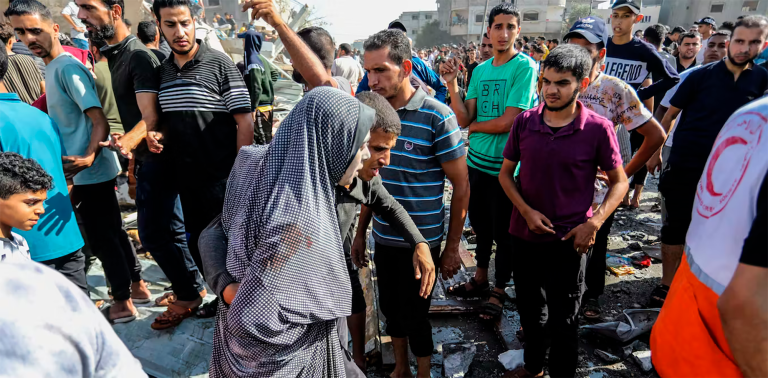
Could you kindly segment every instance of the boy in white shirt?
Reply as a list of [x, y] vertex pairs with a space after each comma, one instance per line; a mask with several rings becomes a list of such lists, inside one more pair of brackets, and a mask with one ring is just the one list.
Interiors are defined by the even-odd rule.
[[16, 233], [12, 232], [12, 228], [24, 231], [30, 231], [38, 222], [41, 215], [45, 212], [43, 204], [47, 197], [47, 192], [52, 186], [52, 178], [35, 160], [27, 159], [16, 153], [3, 151], [0, 155], [0, 262], [26, 260], [31, 260], [28, 246], [26, 240]]

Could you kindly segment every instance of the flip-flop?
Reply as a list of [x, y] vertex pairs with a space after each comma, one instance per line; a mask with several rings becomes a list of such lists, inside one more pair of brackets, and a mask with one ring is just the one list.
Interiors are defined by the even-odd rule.
[[101, 310], [101, 312], [104, 316], [107, 321], [111, 324], [118, 324], [127, 323], [132, 321], [136, 319], [138, 315], [138, 311], [133, 313], [132, 315], [115, 319], [110, 319], [109, 310], [111, 308], [111, 304], [110, 306], [104, 306]]

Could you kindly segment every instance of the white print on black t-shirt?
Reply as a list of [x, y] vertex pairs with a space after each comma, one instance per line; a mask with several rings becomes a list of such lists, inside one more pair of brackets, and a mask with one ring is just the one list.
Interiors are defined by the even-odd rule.
[[479, 97], [480, 103], [478, 107], [478, 115], [488, 117], [496, 118], [501, 116], [505, 110], [506, 92], [507, 82], [505, 78], [500, 80], [482, 80], [479, 85], [480, 95]]
[[617, 77], [634, 87], [639, 86], [649, 75], [646, 62], [634, 61], [609, 57], [606, 57], [606, 65], [604, 71], [606, 74]]

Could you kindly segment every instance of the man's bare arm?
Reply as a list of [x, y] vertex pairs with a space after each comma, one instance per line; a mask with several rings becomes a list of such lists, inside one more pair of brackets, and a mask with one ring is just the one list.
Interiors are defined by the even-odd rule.
[[669, 135], [674, 125], [675, 120], [682, 110], [676, 107], [671, 105], [665, 113], [661, 121], [661, 125], [665, 133]]
[[470, 124], [469, 133], [480, 132], [490, 134], [502, 134], [507, 133], [510, 131], [515, 119], [523, 110], [516, 107], [507, 107], [503, 115], [500, 117], [486, 121], [479, 122], [475, 121]]
[[137, 102], [143, 118], [127, 133], [120, 137], [116, 145], [121, 151], [122, 155], [127, 155], [139, 145], [142, 140], [146, 137], [148, 132], [158, 132], [159, 113], [158, 102], [158, 94], [149, 92], [136, 93]]
[[271, 25], [277, 32], [285, 47], [291, 57], [293, 68], [299, 72], [311, 88], [322, 86], [331, 86], [336, 87], [335, 82], [327, 71], [318, 57], [282, 19], [279, 12], [274, 4], [273, 0], [248, 0], [243, 3], [242, 7], [243, 11], [252, 8], [253, 10], [252, 14], [254, 19], [261, 18]]
[[652, 118], [647, 122], [634, 130], [645, 137], [644, 138], [642, 145], [634, 156], [624, 169], [627, 176], [631, 176], [639, 170], [653, 157], [655, 153], [659, 152], [665, 140], [666, 136], [662, 128], [654, 118]]
[[470, 194], [468, 171], [465, 155], [461, 157], [444, 163], [441, 165], [447, 177], [452, 183], [454, 190], [451, 202], [449, 231], [446, 240], [446, 245], [441, 260], [441, 269], [444, 279], [450, 278], [457, 273], [461, 266], [461, 262], [459, 254], [459, 246], [467, 212]]
[[246, 146], [253, 144], [254, 132], [254, 124], [252, 116], [252, 113], [239, 113], [233, 115], [237, 124], [237, 150], [239, 151], [241, 147]]
[[85, 31], [84, 28], [82, 28], [76, 25], [76, 24], [73, 20], [70, 15], [66, 14], [62, 14], [62, 15], [69, 24], [78, 31], [80, 32], [84, 32]]
[[65, 177], [71, 178], [78, 173], [92, 166], [103, 144], [107, 139], [109, 131], [108, 121], [101, 108], [97, 107], [92, 107], [84, 112], [90, 119], [93, 124], [89, 144], [81, 156], [65, 156], [61, 158], [64, 165]]
[[440, 67], [440, 71], [449, 72], [448, 74], [444, 75], [444, 79], [446, 79], [446, 86], [451, 98], [457, 101], [452, 101], [450, 106], [457, 118], [458, 124], [464, 127], [468, 126], [476, 119], [477, 99], [472, 99], [462, 102], [459, 88], [455, 77], [456, 73], [451, 72], [450, 69], [455, 69], [446, 62]]
[[738, 366], [745, 377], [768, 377], [768, 321], [768, 269], [745, 264], [739, 264], [733, 276], [732, 280], [718, 300], [718, 306], [725, 336]]

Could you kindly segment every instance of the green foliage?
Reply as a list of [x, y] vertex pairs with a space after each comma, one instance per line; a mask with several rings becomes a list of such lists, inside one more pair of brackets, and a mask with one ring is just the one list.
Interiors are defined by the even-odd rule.
[[565, 18], [566, 22], [564, 23], [561, 35], [565, 35], [570, 29], [579, 19], [587, 17], [591, 14], [591, 6], [588, 4], [575, 4], [568, 8], [566, 17]]
[[436, 45], [456, 43], [459, 43], [460, 38], [453, 36], [448, 32], [440, 29], [439, 21], [435, 20], [430, 23], [426, 24], [420, 31], [416, 37], [413, 45], [418, 48], [425, 48], [432, 47]]

